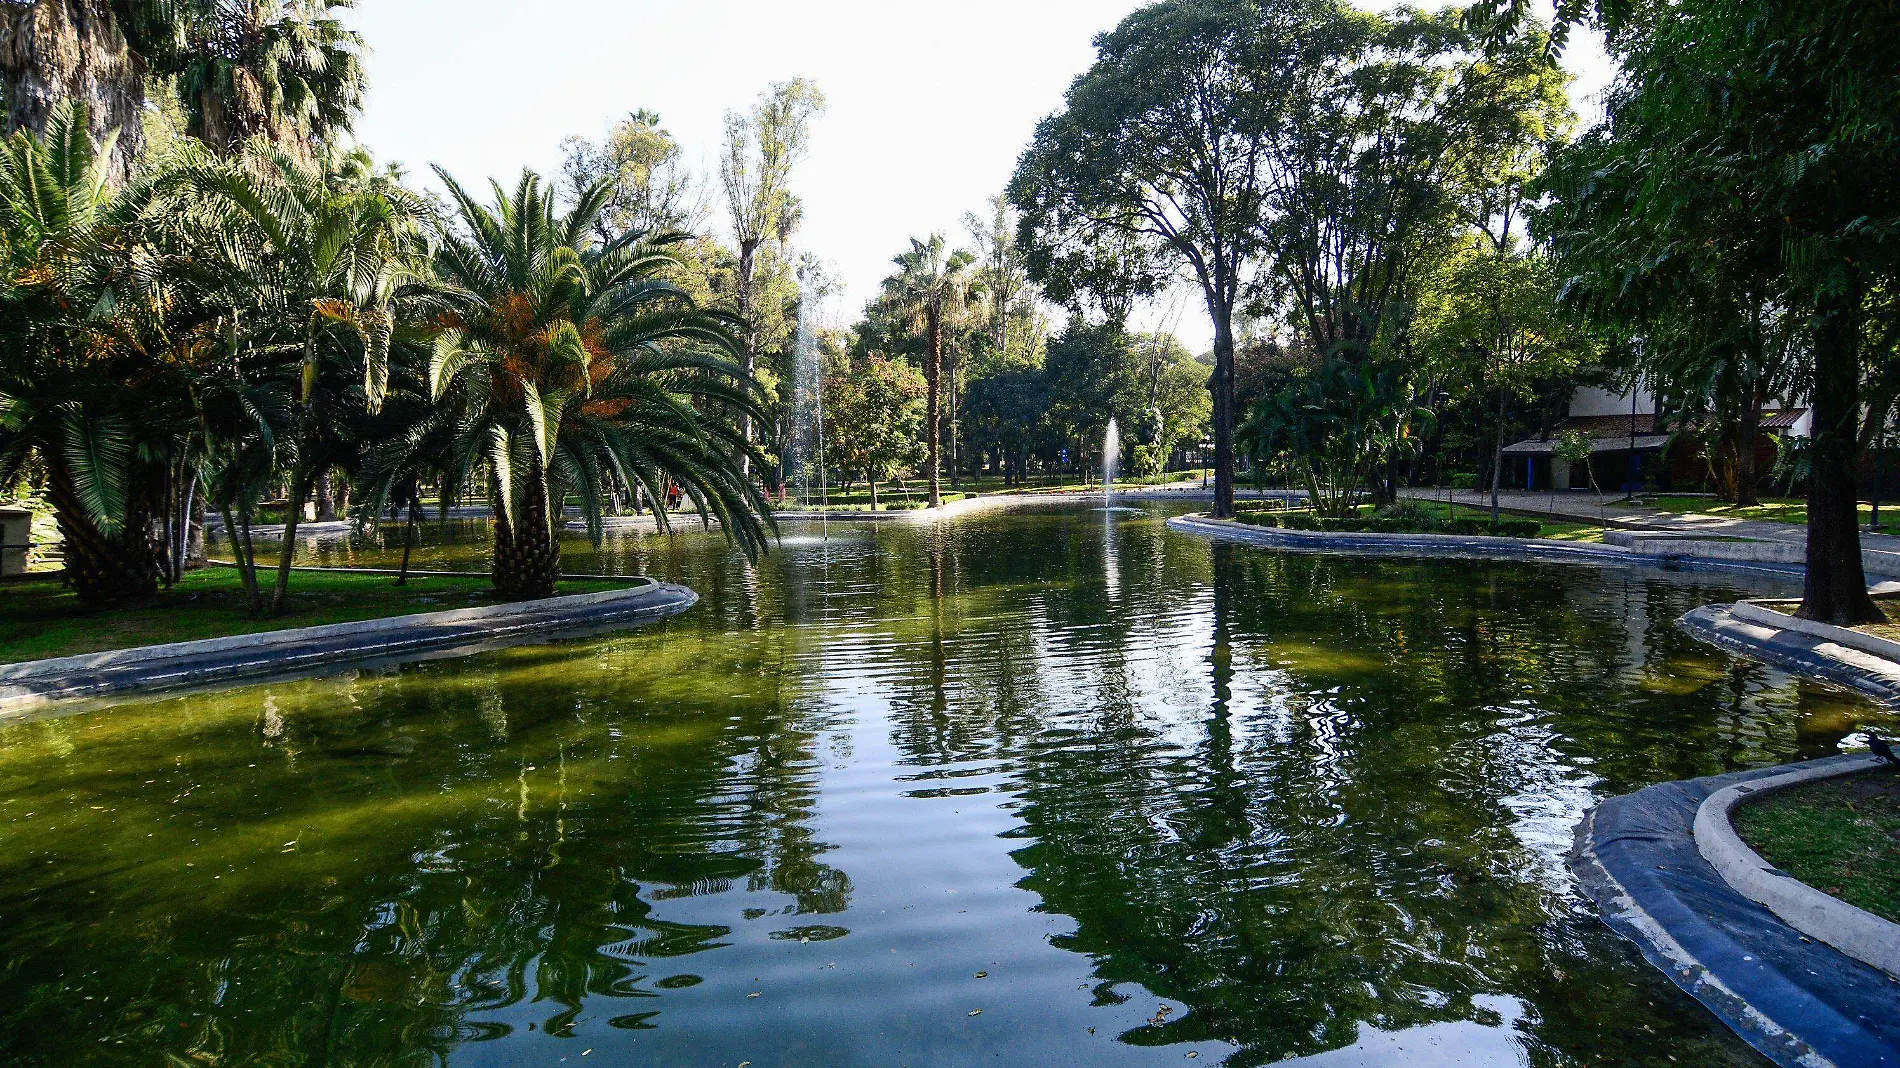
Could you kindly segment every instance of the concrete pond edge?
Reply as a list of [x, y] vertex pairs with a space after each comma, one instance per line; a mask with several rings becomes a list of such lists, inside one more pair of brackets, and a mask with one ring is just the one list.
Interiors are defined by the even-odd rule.
[[674, 616], [695, 606], [699, 595], [686, 587], [647, 578], [627, 579], [638, 584], [626, 589], [216, 638], [0, 665], [0, 722], [45, 711], [54, 706], [91, 699], [228, 685], [271, 677], [316, 673], [335, 667], [373, 662], [395, 662], [449, 652], [524, 643], [564, 631], [645, 624]]
[[1882, 768], [1886, 762], [1872, 756], [1847, 756], [1838, 764], [1799, 767], [1765, 778], [1726, 787], [1704, 799], [1696, 811], [1692, 830], [1699, 852], [1736, 891], [1767, 908], [1799, 932], [1900, 979], [1900, 926], [1823, 892], [1776, 869], [1744, 842], [1731, 823], [1734, 812], [1742, 806], [1794, 787]]
[[1169, 518], [1167, 527], [1178, 532], [1238, 544], [1289, 551], [1401, 557], [1515, 560], [1607, 566], [1641, 566], [1679, 570], [1721, 570], [1788, 575], [1800, 574], [1800, 569], [1774, 563], [1697, 557], [1689, 555], [1641, 552], [1622, 547], [1589, 543], [1476, 535], [1418, 534], [1365, 532], [1353, 533], [1305, 531], [1251, 526], [1230, 520], [1213, 520], [1199, 514]]
[[[1887, 967], [1888, 929], [1900, 940], [1900, 928], [1773, 870], [1736, 835], [1727, 815], [1742, 803], [1797, 784], [1861, 772], [1880, 764], [1869, 756], [1850, 755], [1659, 785], [1605, 800], [1578, 825], [1570, 866], [1607, 926], [1635, 944], [1644, 957], [1769, 1060], [1793, 1068], [1900, 1068], [1900, 979]], [[1183, 515], [1167, 521], [1171, 530], [1221, 541], [1279, 550], [1389, 556], [1514, 560], [1800, 574], [1800, 567], [1639, 551], [1634, 548], [1500, 537], [1291, 531]], [[1900, 654], [1900, 643], [1804, 621], [1745, 602], [1699, 608], [1678, 622], [1689, 634], [1726, 650], [1805, 676], [1855, 690], [1888, 707], [1900, 707]]]

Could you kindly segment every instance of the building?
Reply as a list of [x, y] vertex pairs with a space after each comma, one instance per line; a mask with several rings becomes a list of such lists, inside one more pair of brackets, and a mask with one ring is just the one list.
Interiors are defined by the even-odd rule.
[[[1569, 431], [1580, 431], [1592, 441], [1590, 467], [1594, 469], [1599, 489], [1624, 493], [1652, 482], [1665, 489], [1697, 489], [1707, 480], [1708, 466], [1699, 442], [1659, 423], [1654, 396], [1639, 381], [1634, 391], [1618, 392], [1595, 387], [1581, 387], [1573, 393], [1566, 418], [1543, 434], [1505, 447], [1502, 483], [1515, 489], [1562, 490], [1589, 488], [1591, 474], [1583, 465], [1562, 462], [1555, 456], [1558, 440]], [[1757, 470], [1765, 475], [1772, 467], [1778, 453], [1777, 440], [1783, 437], [1806, 437], [1813, 419], [1805, 406], [1777, 405], [1763, 410], [1756, 450]]]

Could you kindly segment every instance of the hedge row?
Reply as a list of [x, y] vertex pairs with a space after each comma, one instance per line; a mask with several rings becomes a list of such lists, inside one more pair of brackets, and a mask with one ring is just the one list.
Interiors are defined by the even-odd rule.
[[1437, 522], [1423, 522], [1394, 518], [1340, 518], [1318, 517], [1302, 512], [1280, 513], [1251, 512], [1237, 515], [1239, 522], [1255, 526], [1335, 533], [1403, 533], [1534, 538], [1541, 534], [1541, 524], [1536, 520], [1507, 518], [1500, 519], [1495, 525], [1484, 519], [1461, 519]]

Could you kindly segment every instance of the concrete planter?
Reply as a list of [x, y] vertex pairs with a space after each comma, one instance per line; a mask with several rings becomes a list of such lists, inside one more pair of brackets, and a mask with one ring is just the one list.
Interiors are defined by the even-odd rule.
[[1869, 756], [1841, 758], [1838, 762], [1804, 766], [1776, 775], [1730, 786], [1713, 793], [1698, 806], [1692, 830], [1700, 853], [1736, 891], [1767, 908], [1782, 920], [1807, 935], [1900, 980], [1900, 926], [1822, 892], [1775, 869], [1741, 839], [1732, 826], [1731, 816], [1741, 806], [1793, 787], [1881, 768], [1885, 762]]
[[451, 651], [518, 643], [563, 630], [651, 622], [684, 612], [699, 600], [689, 588], [650, 580], [630, 589], [269, 632], [0, 665], [0, 720], [31, 713], [61, 702], [133, 693], [219, 685], [272, 676], [318, 672], [336, 666], [374, 661], [395, 661]]
[[1768, 608], [1754, 602], [1742, 601], [1730, 608], [1732, 618], [1823, 639], [1850, 649], [1854, 649], [1900, 663], [1900, 642], [1833, 625], [1806, 620]]

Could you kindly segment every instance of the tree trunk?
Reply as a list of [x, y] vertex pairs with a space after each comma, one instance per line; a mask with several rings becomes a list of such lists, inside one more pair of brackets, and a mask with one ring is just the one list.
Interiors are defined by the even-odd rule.
[[270, 616], [275, 617], [281, 616], [287, 608], [288, 587], [294, 559], [296, 533], [306, 503], [311, 493], [312, 479], [300, 474], [293, 477], [287, 499], [287, 508], [280, 549], [275, 586], [270, 606]]
[[96, 141], [117, 130], [110, 171], [113, 181], [125, 183], [144, 148], [143, 113], [145, 65], [128, 42], [108, 0], [38, 0], [30, 5], [6, 4], [0, 18], [0, 79], [4, 80], [7, 132], [22, 129], [43, 133], [56, 106], [64, 100], [75, 100], [88, 106], [90, 130]]
[[[741, 238], [740, 243], [735, 290], [736, 312], [742, 323], [740, 366], [748, 377], [753, 373], [757, 346], [757, 331], [753, 323], [753, 288], [757, 248], [760, 241], [756, 238]], [[738, 428], [743, 439], [749, 444], [752, 440], [753, 427], [750, 414], [739, 415]], [[750, 478], [750, 457], [742, 453], [739, 459], [741, 478]]]
[[869, 478], [870, 504], [870, 512], [876, 512], [878, 508], [878, 480], [875, 478]]
[[514, 601], [553, 597], [560, 574], [560, 547], [551, 522], [545, 475], [537, 459], [528, 470], [523, 503], [513, 522], [497, 507], [492, 582], [502, 599]]
[[104, 534], [93, 521], [81, 501], [69, 469], [54, 449], [42, 453], [48, 472], [47, 486], [63, 542], [65, 577], [83, 604], [90, 607], [113, 605], [156, 595], [163, 566], [163, 546], [152, 534], [153, 518], [148, 498], [135, 486], [130, 488], [124, 525], [116, 534]]
[[941, 507], [941, 460], [940, 449], [943, 336], [941, 311], [933, 307], [927, 314], [927, 359], [926, 366], [927, 392], [926, 440], [927, 447], [926, 470], [929, 489], [929, 507]]
[[1506, 418], [1508, 391], [1500, 384], [1499, 401], [1490, 485], [1491, 505], [1491, 523], [1495, 528], [1500, 521], [1500, 488], [1502, 461], [1506, 432]]
[[1234, 441], [1235, 419], [1235, 348], [1232, 330], [1232, 303], [1220, 301], [1210, 296], [1208, 302], [1214, 329], [1213, 351], [1215, 366], [1209, 382], [1212, 404], [1212, 424], [1215, 450], [1214, 467], [1215, 476], [1213, 518], [1231, 519], [1235, 513], [1235, 448]]
[[1759, 503], [1756, 488], [1756, 445], [1760, 435], [1761, 413], [1760, 401], [1750, 389], [1748, 401], [1739, 416], [1734, 466], [1735, 502], [1738, 507], [1753, 507]]
[[960, 488], [959, 373], [961, 357], [953, 353], [947, 364], [949, 377], [948, 406], [948, 419], [950, 444], [949, 453], [949, 465], [952, 488]]
[[403, 550], [397, 578], [394, 584], [399, 587], [406, 586], [407, 576], [414, 544], [418, 517], [420, 510], [420, 500], [412, 497], [405, 526]]
[[317, 479], [315, 486], [316, 514], [316, 522], [337, 522], [337, 507], [330, 476], [326, 474]]
[[1860, 549], [1857, 507], [1860, 324], [1858, 292], [1822, 298], [1817, 308], [1814, 347], [1813, 427], [1805, 588], [1799, 618], [1847, 625], [1886, 621], [1867, 591]]

